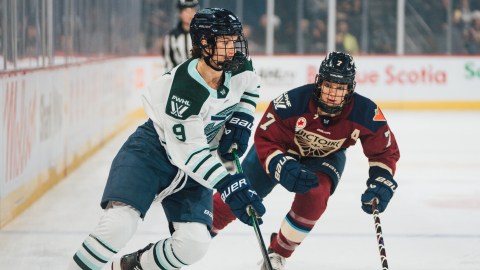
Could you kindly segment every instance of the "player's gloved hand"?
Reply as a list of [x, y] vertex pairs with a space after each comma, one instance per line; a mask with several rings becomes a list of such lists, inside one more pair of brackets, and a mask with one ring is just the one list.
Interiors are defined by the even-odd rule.
[[397, 184], [393, 178], [389, 173], [382, 173], [382, 176], [373, 176], [376, 178], [369, 178], [366, 183], [367, 187], [366, 191], [361, 195], [362, 208], [366, 213], [371, 214], [373, 213], [372, 205], [373, 199], [378, 199], [378, 209], [380, 213], [385, 210], [397, 187]]
[[[215, 187], [220, 194], [222, 199], [230, 208], [235, 216], [244, 223], [249, 225], [253, 225], [249, 215], [247, 207], [251, 205], [259, 217], [265, 214], [266, 210], [261, 199], [251, 187], [247, 179], [243, 173], [239, 173], [230, 176], [230, 177], [219, 182]], [[262, 219], [258, 218], [258, 223], [261, 224], [263, 223]]]
[[234, 155], [232, 154], [232, 150], [236, 144], [236, 147], [238, 156], [241, 157], [246, 151], [248, 147], [249, 137], [250, 139], [252, 124], [253, 126], [254, 117], [246, 113], [240, 112], [234, 112], [231, 119], [225, 124], [224, 132], [219, 142], [218, 151], [221, 157], [226, 160], [234, 160]]
[[276, 156], [271, 160], [269, 164], [269, 168], [270, 176], [277, 181], [289, 191], [297, 193], [304, 193], [313, 188], [319, 186], [319, 180], [316, 174], [308, 169], [303, 165], [294, 159], [281, 154]]

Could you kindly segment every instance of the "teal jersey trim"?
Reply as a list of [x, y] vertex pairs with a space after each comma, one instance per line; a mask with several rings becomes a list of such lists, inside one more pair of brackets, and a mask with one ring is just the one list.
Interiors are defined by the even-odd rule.
[[224, 82], [222, 86], [217, 90], [210, 87], [204, 80], [196, 68], [199, 60], [198, 58], [194, 59], [189, 63], [188, 68], [188, 72], [193, 79], [200, 84], [206, 89], [207, 89], [211, 97], [216, 98], [225, 98], [228, 94], [230, 86], [230, 81], [232, 76], [231, 73], [227, 72], [224, 73]]

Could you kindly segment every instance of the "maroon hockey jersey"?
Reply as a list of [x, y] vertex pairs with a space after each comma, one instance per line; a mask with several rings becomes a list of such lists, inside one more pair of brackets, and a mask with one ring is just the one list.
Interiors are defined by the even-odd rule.
[[370, 177], [373, 178], [372, 172], [378, 171], [389, 172], [393, 178], [400, 155], [395, 137], [389, 127], [385, 118], [380, 109], [374, 102], [358, 93], [354, 93], [349, 104], [343, 109], [341, 114], [335, 117], [326, 117], [318, 114], [316, 102], [312, 98], [314, 84], [308, 84], [284, 93], [271, 102], [258, 125], [254, 139], [258, 157], [264, 168], [268, 173], [268, 162], [275, 156], [280, 153], [303, 157], [323, 157], [356, 144], [357, 140], [361, 141], [364, 153], [369, 160], [370, 170]]

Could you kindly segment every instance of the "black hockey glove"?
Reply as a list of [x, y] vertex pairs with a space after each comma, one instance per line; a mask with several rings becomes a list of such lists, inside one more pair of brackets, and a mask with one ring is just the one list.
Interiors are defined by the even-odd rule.
[[313, 188], [319, 186], [319, 180], [316, 174], [309, 170], [305, 166], [294, 159], [281, 154], [276, 156], [270, 161], [269, 166], [270, 177], [275, 180], [279, 181], [281, 185], [285, 187], [289, 191], [297, 193], [304, 193]]
[[253, 126], [254, 117], [246, 113], [238, 112], [234, 112], [231, 119], [225, 124], [224, 132], [219, 142], [218, 151], [220, 155], [223, 159], [231, 161], [234, 160], [234, 155], [232, 154], [232, 150], [236, 144], [236, 147], [238, 156], [241, 157], [246, 151], [248, 147], [249, 137], [250, 139], [252, 124]]
[[397, 184], [390, 173], [385, 170], [381, 169], [370, 169], [370, 173], [371, 177], [366, 181], [367, 187], [365, 192], [361, 195], [362, 208], [367, 214], [373, 214], [372, 203], [374, 199], [378, 199], [378, 209], [380, 213], [386, 210], [388, 204], [392, 197], [397, 187]]
[[[258, 216], [263, 216], [266, 210], [261, 199], [251, 187], [248, 181], [243, 173], [239, 173], [230, 176], [230, 177], [219, 182], [215, 187], [220, 194], [222, 199], [230, 208], [235, 216], [244, 223], [251, 226], [253, 225], [246, 208], [251, 205]], [[262, 219], [258, 218], [259, 225], [263, 223]]]

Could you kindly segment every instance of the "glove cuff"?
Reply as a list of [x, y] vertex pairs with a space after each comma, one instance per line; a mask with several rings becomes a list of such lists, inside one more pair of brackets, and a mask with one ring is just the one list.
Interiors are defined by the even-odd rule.
[[226, 187], [226, 186], [230, 184], [231, 180], [231, 176], [233, 176], [230, 174], [226, 176], [222, 179], [216, 184], [215, 184], [213, 188], [218, 189], [216, 190], [221, 190]]
[[384, 177], [388, 179], [392, 179], [393, 178], [392, 173], [388, 170], [384, 168], [377, 166], [371, 166], [369, 169], [369, 178], [373, 179], [379, 176], [380, 176]]
[[239, 112], [237, 111], [232, 114], [232, 117], [237, 117], [247, 121], [252, 122], [254, 121], [254, 116], [244, 112]]

